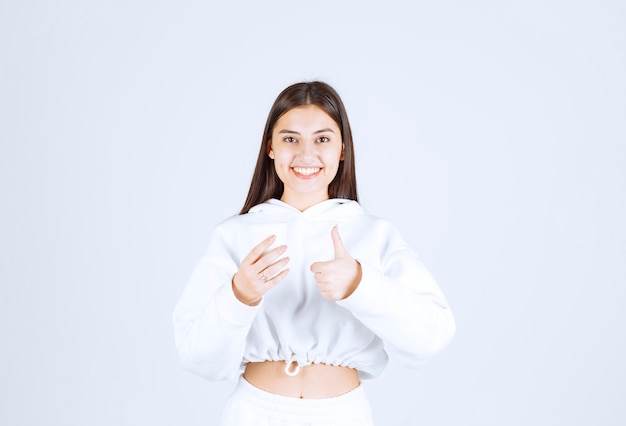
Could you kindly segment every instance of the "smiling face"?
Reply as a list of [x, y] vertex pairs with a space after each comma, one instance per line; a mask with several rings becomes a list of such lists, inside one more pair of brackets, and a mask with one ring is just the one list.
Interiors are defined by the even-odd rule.
[[277, 121], [273, 129], [269, 147], [269, 156], [274, 160], [274, 164], [277, 175], [284, 185], [284, 189], [281, 200], [297, 208], [302, 211], [311, 206], [329, 198], [328, 187], [337, 174], [339, 164], [343, 159], [344, 148], [340, 129], [336, 122], [320, 107], [313, 105], [306, 105], [291, 109], [282, 115]]

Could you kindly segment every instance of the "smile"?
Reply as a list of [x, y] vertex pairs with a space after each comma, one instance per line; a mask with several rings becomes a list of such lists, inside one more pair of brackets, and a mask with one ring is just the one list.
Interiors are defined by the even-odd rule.
[[322, 169], [318, 167], [293, 167], [294, 172], [298, 175], [307, 176], [311, 176], [316, 174]]

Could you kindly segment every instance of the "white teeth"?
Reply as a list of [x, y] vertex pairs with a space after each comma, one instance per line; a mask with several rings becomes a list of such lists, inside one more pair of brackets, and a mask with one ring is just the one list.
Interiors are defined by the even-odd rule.
[[316, 173], [321, 169], [319, 168], [308, 168], [298, 167], [294, 167], [294, 171], [298, 173], [299, 174], [308, 176]]

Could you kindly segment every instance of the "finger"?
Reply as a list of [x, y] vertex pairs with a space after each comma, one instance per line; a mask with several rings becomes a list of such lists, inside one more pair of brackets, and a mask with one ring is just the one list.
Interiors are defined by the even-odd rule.
[[286, 244], [281, 246], [277, 247], [268, 252], [264, 254], [252, 265], [256, 270], [261, 271], [265, 269], [274, 263], [287, 249]]
[[321, 296], [326, 299], [333, 300], [332, 294], [332, 290], [328, 288], [327, 287], [326, 285], [321, 283], [317, 283], [317, 288]]
[[265, 286], [269, 287], [269, 288], [273, 287], [279, 283], [286, 277], [289, 272], [289, 269], [284, 269], [279, 273], [266, 281], [265, 282]]
[[257, 261], [276, 239], [276, 235], [271, 235], [264, 240], [252, 249], [248, 254], [243, 260], [242, 263], [253, 264]]
[[315, 262], [311, 264], [310, 269], [314, 274], [320, 274], [326, 269], [326, 265], [330, 262]]
[[290, 260], [288, 257], [284, 257], [275, 262], [264, 269], [260, 272], [266, 277], [270, 279], [279, 273], [286, 267]]
[[334, 250], [335, 254], [335, 259], [337, 259], [345, 257], [347, 253], [344, 246], [340, 235], [339, 234], [338, 227], [336, 224], [332, 229], [331, 233], [331, 237], [333, 241]]

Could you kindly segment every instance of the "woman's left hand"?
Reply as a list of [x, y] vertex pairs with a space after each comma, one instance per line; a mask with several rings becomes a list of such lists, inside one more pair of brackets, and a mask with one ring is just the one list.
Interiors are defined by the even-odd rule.
[[331, 232], [331, 236], [333, 243], [335, 256], [333, 260], [313, 263], [310, 268], [315, 277], [317, 287], [323, 297], [330, 300], [341, 300], [346, 298], [352, 294], [358, 286], [360, 282], [362, 274], [361, 266], [346, 250], [339, 234], [337, 225], [335, 225]]

